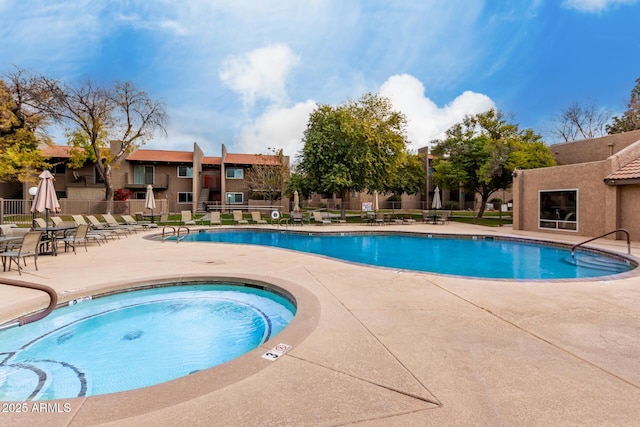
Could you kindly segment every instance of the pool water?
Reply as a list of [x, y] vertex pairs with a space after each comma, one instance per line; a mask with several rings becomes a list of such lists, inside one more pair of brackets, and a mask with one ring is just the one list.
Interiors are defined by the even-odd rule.
[[50, 316], [38, 322], [0, 332], [0, 401], [43, 400], [95, 395], [135, 389], [164, 382], [224, 363], [257, 347], [280, 332], [293, 318], [296, 308], [286, 299], [274, 293], [251, 287], [227, 285], [186, 285], [141, 290], [118, 294], [55, 310]]
[[343, 260], [376, 266], [472, 277], [514, 279], [563, 279], [596, 277], [626, 272], [633, 268], [627, 260], [577, 250], [575, 259], [571, 257], [570, 251], [561, 247], [517, 241], [478, 237], [474, 238], [454, 238], [423, 235], [361, 233], [357, 234], [344, 233], [334, 234], [302, 233], [278, 231], [256, 231], [237, 230], [233, 231], [206, 231], [187, 235], [182, 241], [241, 243], [276, 247], [317, 254]]

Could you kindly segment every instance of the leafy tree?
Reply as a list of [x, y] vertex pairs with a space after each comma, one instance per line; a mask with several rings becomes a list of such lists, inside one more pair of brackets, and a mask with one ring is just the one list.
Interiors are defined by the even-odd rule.
[[609, 134], [615, 134], [640, 129], [640, 77], [636, 81], [636, 86], [632, 89], [629, 100], [627, 104], [627, 109], [621, 117], [614, 116], [611, 124], [606, 127]]
[[39, 141], [48, 142], [47, 136], [39, 132], [46, 122], [43, 117], [30, 109], [27, 104], [29, 91], [28, 89], [30, 82], [23, 77], [21, 71], [8, 76], [9, 84], [0, 79], [0, 182], [15, 180], [25, 183], [29, 182], [33, 183], [37, 181], [37, 176], [41, 170], [49, 167], [39, 148]]
[[[406, 120], [403, 114], [392, 110], [390, 100], [368, 92], [358, 100], [336, 107], [321, 104], [311, 114], [303, 138], [304, 146], [299, 157], [298, 172], [304, 177], [306, 189], [320, 193], [336, 193], [345, 199], [349, 191], [385, 191], [388, 183], [397, 172], [406, 150], [406, 138], [405, 134]], [[345, 206], [343, 202], [341, 212], [345, 219]]]
[[513, 170], [551, 166], [555, 164], [553, 157], [539, 135], [535, 134], [531, 129], [520, 130], [517, 124], [510, 124], [501, 112], [492, 109], [484, 113], [465, 117], [462, 122], [448, 129], [445, 140], [437, 141], [432, 153], [436, 155], [434, 177], [435, 183], [444, 188], [456, 188], [460, 184], [469, 191], [480, 194], [481, 202], [478, 218], [482, 218], [485, 206], [490, 196], [494, 191], [511, 187]]
[[273, 201], [280, 198], [284, 189], [285, 181], [289, 174], [289, 170], [288, 161], [283, 154], [282, 150], [269, 149], [272, 154], [268, 155], [259, 155], [260, 161], [252, 166], [245, 175], [245, 184], [252, 193], [258, 193], [265, 197], [273, 204]]
[[569, 106], [561, 110], [559, 114], [552, 119], [547, 132], [554, 139], [566, 142], [574, 141], [580, 139], [588, 139], [602, 136], [606, 134], [607, 123], [611, 120], [611, 113], [605, 110], [599, 109], [590, 101], [585, 102], [575, 102]]
[[166, 113], [162, 104], [153, 100], [144, 92], [137, 89], [129, 82], [117, 83], [112, 87], [99, 87], [89, 80], [80, 85], [71, 85], [41, 76], [37, 78], [40, 93], [46, 95], [35, 102], [36, 108], [53, 118], [54, 121], [67, 127], [68, 144], [73, 147], [71, 151], [71, 165], [78, 167], [88, 161], [93, 162], [99, 174], [105, 181], [105, 199], [113, 202], [114, 194], [112, 179], [112, 171], [118, 165], [119, 161], [148, 141], [158, 131], [165, 133]]
[[406, 153], [398, 168], [397, 172], [389, 180], [386, 184], [385, 191], [400, 197], [403, 193], [412, 194], [416, 194], [421, 193], [425, 185], [426, 173], [425, 173], [423, 156], [419, 154]]

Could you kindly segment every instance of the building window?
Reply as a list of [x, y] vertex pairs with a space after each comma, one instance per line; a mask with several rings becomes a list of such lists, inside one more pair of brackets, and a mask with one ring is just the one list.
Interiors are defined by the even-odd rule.
[[183, 178], [192, 178], [193, 176], [193, 167], [189, 166], [178, 166], [178, 177]]
[[50, 171], [54, 176], [59, 174], [60, 175], [64, 175], [66, 172], [66, 165], [63, 161], [58, 163], [54, 164]]
[[138, 165], [134, 165], [134, 184], [143, 185], [154, 185], [154, 166]]
[[243, 202], [243, 193], [233, 193], [229, 192], [231, 193], [226, 193], [226, 203], [229, 204], [242, 204]]
[[563, 190], [539, 191], [539, 228], [546, 229], [556, 229], [573, 231], [577, 231], [578, 219], [578, 193], [577, 189], [569, 189]]
[[193, 193], [191, 192], [178, 192], [177, 202], [181, 204], [191, 204], [193, 200]]
[[103, 183], [105, 182], [103, 177], [100, 174], [97, 168], [97, 167], [94, 166], [94, 183]]
[[243, 168], [238, 168], [230, 167], [226, 169], [226, 178], [229, 179], [243, 179]]
[[133, 198], [136, 200], [145, 200], [146, 198], [146, 192], [134, 192]]

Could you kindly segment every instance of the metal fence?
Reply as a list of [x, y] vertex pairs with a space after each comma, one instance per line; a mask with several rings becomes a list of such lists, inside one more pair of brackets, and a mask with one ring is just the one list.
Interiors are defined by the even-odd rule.
[[[145, 208], [145, 200], [137, 200], [115, 201], [111, 202], [94, 200], [66, 199], [59, 199], [60, 211], [56, 213], [50, 213], [50, 215], [70, 215], [74, 214], [91, 215], [98, 215], [107, 213], [118, 214], [127, 214], [132, 215], [136, 212], [149, 212]], [[45, 217], [45, 213], [34, 213], [30, 212], [32, 200], [18, 199], [8, 199], [0, 198], [0, 224], [7, 223], [14, 223], [24, 225], [31, 225], [34, 217]], [[164, 199], [156, 200], [156, 213], [164, 212], [168, 212], [168, 201]]]

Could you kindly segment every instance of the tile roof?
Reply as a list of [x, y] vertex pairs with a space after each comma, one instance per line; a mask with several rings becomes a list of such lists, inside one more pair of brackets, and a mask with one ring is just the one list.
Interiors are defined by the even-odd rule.
[[55, 158], [71, 158], [70, 151], [72, 147], [69, 146], [55, 145], [53, 146], [47, 146], [41, 149], [42, 152], [45, 156]]
[[243, 154], [227, 153], [225, 163], [240, 164], [279, 164], [279, 157], [272, 155], [250, 154]]
[[126, 160], [131, 161], [165, 162], [177, 163], [181, 163], [185, 162], [189, 163], [193, 162], [193, 153], [188, 151], [153, 150], [139, 149], [127, 157]]
[[636, 179], [640, 179], [640, 158], [638, 158], [614, 172], [605, 178], [607, 180], [615, 180]]
[[206, 165], [219, 165], [223, 162], [222, 161], [221, 157], [216, 157], [206, 156], [204, 157], [203, 158], [202, 163]]

